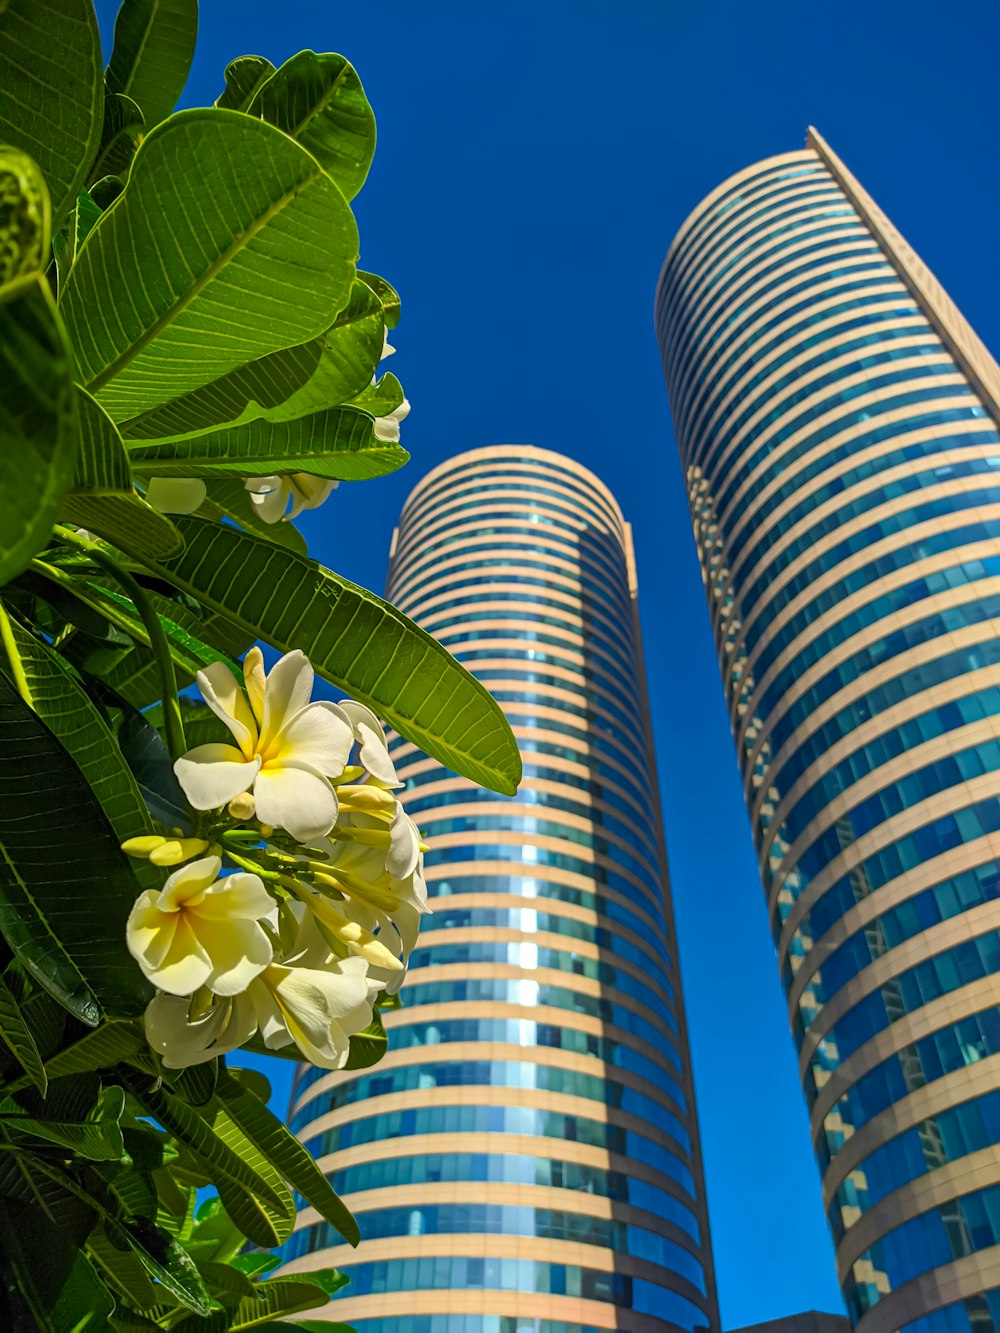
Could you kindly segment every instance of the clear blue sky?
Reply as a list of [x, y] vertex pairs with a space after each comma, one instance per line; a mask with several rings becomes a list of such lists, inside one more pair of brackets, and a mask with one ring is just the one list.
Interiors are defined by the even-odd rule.
[[[307, 530], [314, 554], [347, 576], [380, 590], [392, 525], [406, 494], [426, 470], [463, 448], [526, 441], [565, 452], [595, 470], [611, 486], [635, 528], [643, 617], [723, 1318], [727, 1328], [804, 1309], [841, 1309], [832, 1254], [712, 645], [652, 326], [653, 289], [669, 240], [689, 210], [726, 175], [762, 157], [802, 146], [808, 122], [816, 125], [949, 289], [987, 344], [1000, 349], [1000, 285], [997, 269], [1000, 12], [996, 0], [622, 0], [354, 0], [202, 0], [202, 33], [186, 104], [213, 101], [229, 57], [256, 52], [278, 62], [304, 47], [341, 51], [357, 66], [379, 119], [379, 146], [370, 180], [356, 203], [366, 267], [385, 274], [401, 291], [404, 306], [392, 364], [414, 406], [402, 435], [413, 462], [394, 478], [340, 490]], [[114, 0], [97, 0], [102, 20], [114, 14]]]

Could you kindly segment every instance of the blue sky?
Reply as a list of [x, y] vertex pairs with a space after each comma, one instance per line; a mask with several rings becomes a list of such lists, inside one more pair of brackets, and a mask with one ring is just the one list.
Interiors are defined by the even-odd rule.
[[[988, 345], [1000, 349], [1000, 284], [997, 267], [1000, 9], [995, 0], [831, 0], [823, 5], [795, 0], [488, 0], [367, 0], [202, 0], [202, 29], [187, 105], [214, 100], [227, 59], [257, 52], [278, 62], [304, 47], [342, 52], [357, 66], [379, 119], [379, 146], [369, 183], [356, 201], [365, 267], [383, 273], [403, 294], [393, 363], [414, 406], [402, 436], [413, 462], [393, 478], [340, 490], [307, 528], [313, 553], [344, 575], [381, 590], [392, 524], [407, 493], [427, 469], [460, 450], [491, 443], [528, 442], [565, 452], [595, 470], [613, 489], [635, 529], [643, 620], [724, 1328], [807, 1309], [841, 1309], [802, 1100], [711, 641], [652, 326], [653, 289], [669, 240], [692, 207], [726, 175], [764, 156], [801, 147], [808, 122], [815, 124], [947, 287]], [[114, 0], [97, 0], [102, 21], [114, 16]]]

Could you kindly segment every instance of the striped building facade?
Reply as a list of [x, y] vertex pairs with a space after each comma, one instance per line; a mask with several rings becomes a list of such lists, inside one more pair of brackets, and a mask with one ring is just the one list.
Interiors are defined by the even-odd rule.
[[820, 136], [811, 130], [805, 149], [759, 162], [725, 181], [689, 216], [670, 247], [656, 296], [657, 331], [712, 622], [777, 951], [847, 1307], [863, 1333], [962, 1333], [1000, 1329], [1000, 438], [1000, 370], [938, 283]]
[[349, 1271], [353, 1285], [329, 1310], [361, 1333], [667, 1333], [719, 1328], [696, 1124], [639, 638], [630, 532], [612, 495], [590, 472], [558, 454], [521, 446], [475, 449], [435, 469], [412, 491], [393, 542], [388, 594], [483, 680], [508, 715], [525, 760], [519, 795], [504, 799], [450, 773], [396, 737], [392, 746], [408, 809], [428, 840], [427, 875], [433, 914], [425, 920], [398, 1011], [388, 1014], [390, 1054], [369, 1072], [331, 1074], [302, 1068], [294, 1088], [291, 1124], [358, 1217], [363, 1243], [355, 1254], [308, 1211], [286, 1250], [287, 1271], [328, 1262]]

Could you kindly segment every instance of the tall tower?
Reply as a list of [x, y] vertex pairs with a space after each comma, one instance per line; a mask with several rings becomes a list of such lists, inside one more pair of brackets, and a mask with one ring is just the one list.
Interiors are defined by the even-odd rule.
[[759, 162], [722, 183], [689, 216], [670, 247], [656, 296], [656, 323], [703, 575], [801, 1072], [847, 1307], [863, 1333], [933, 1333], [1000, 1328], [1000, 405], [1000, 371], [938, 283], [820, 136], [810, 129], [806, 149]]
[[718, 1327], [705, 1199], [640, 644], [630, 532], [612, 495], [592, 473], [558, 454], [524, 445], [474, 449], [436, 468], [410, 493], [393, 543], [388, 594], [486, 682], [512, 724], [524, 757], [524, 779], [517, 797], [504, 799], [454, 775], [397, 738], [392, 747], [407, 806], [431, 846], [426, 871], [433, 914], [426, 919], [403, 991], [404, 1008], [388, 1014], [390, 1053], [370, 1072], [332, 1074], [303, 1069], [293, 1092], [292, 1126], [357, 1214], [363, 1240], [356, 1255], [308, 1211], [287, 1248], [288, 1270], [329, 1262], [350, 1272], [352, 1285], [330, 1310], [361, 1333], [671, 1333]]

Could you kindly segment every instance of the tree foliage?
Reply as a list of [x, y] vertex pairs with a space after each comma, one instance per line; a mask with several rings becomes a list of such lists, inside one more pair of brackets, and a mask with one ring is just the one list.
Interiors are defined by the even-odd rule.
[[[258, 55], [232, 61], [214, 107], [173, 110], [187, 80], [197, 29], [197, 0], [123, 0], [105, 72], [92, 0], [9, 0], [0, 9], [0, 629], [0, 1326], [51, 1330], [235, 1330], [322, 1306], [342, 1282], [332, 1272], [268, 1278], [295, 1220], [294, 1190], [354, 1244], [357, 1225], [302, 1147], [267, 1108], [267, 1083], [208, 1054], [185, 1066], [152, 1047], [142, 1017], [155, 991], [125, 944], [133, 905], [162, 894], [168, 870], [208, 846], [266, 881], [276, 912], [260, 925], [278, 958], [308, 899], [331, 949], [363, 862], [308, 860], [294, 839], [254, 822], [251, 788], [225, 810], [205, 811], [175, 777], [175, 761], [228, 737], [216, 713], [179, 694], [201, 673], [242, 686], [241, 658], [257, 639], [295, 659], [303, 652], [320, 676], [365, 707], [351, 714], [362, 763], [321, 780], [341, 784], [341, 810], [362, 802], [335, 836], [381, 847], [380, 817], [400, 824], [398, 804], [373, 775], [383, 751], [364, 719], [370, 710], [447, 766], [505, 794], [515, 791], [521, 767], [509, 728], [491, 697], [432, 639], [393, 607], [313, 560], [286, 512], [318, 505], [336, 484], [381, 477], [407, 462], [398, 426], [407, 408], [398, 379], [378, 372], [400, 301], [386, 280], [358, 268], [359, 237], [350, 202], [363, 185], [375, 148], [375, 120], [357, 73], [343, 56], [303, 51], [278, 68]], [[345, 1049], [348, 1068], [374, 1063], [386, 1045], [377, 1012]], [[179, 1001], [191, 1026], [224, 1002], [202, 990]], [[363, 948], [375, 959], [395, 918], [374, 910]]]

